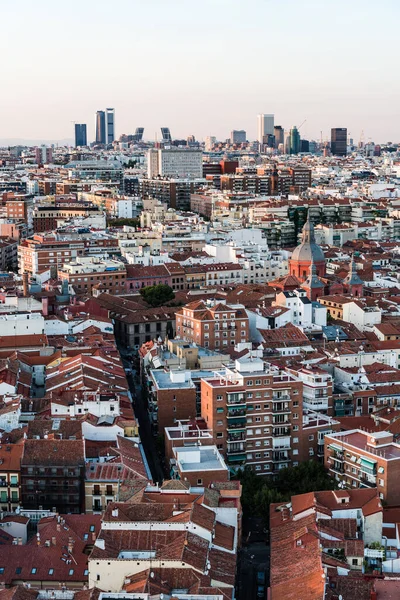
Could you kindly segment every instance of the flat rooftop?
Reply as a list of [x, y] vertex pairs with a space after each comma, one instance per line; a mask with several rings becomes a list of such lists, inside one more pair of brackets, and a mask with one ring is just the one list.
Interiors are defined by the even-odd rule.
[[226, 471], [227, 467], [216, 447], [216, 446], [195, 446], [191, 447], [182, 447], [174, 448], [174, 453], [176, 460], [182, 471], [208, 471], [221, 470]]
[[368, 440], [372, 435], [379, 440], [380, 436], [379, 433], [387, 434], [387, 432], [370, 433], [359, 430], [354, 430], [350, 431], [346, 431], [328, 435], [331, 437], [340, 445], [341, 443], [352, 446], [375, 457], [388, 460], [395, 459], [400, 459], [400, 445], [392, 442], [379, 444], [375, 446], [368, 444]]
[[151, 370], [151, 374], [154, 381], [158, 389], [190, 389], [196, 387], [190, 377], [187, 379], [187, 372], [183, 371], [173, 371], [155, 370]]

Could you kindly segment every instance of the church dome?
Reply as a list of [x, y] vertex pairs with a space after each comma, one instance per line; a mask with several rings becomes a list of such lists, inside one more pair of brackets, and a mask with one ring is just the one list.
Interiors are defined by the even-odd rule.
[[317, 263], [325, 262], [325, 257], [321, 248], [316, 244], [315, 240], [314, 227], [308, 220], [303, 227], [302, 237], [302, 241], [300, 245], [296, 247], [291, 256], [291, 261], [307, 262], [306, 261]]

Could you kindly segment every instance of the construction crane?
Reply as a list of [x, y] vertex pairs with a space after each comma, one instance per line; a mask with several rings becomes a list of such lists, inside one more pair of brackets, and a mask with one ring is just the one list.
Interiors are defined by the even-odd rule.
[[298, 128], [299, 131], [301, 128], [307, 120], [308, 119], [304, 119], [304, 120]]

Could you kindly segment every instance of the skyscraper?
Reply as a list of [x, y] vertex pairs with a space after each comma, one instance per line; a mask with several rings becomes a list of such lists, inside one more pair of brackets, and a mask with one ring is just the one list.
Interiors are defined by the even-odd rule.
[[115, 139], [115, 109], [113, 108], [106, 108], [106, 112], [105, 110], [106, 116], [106, 133], [105, 137], [106, 141], [106, 144], [112, 144], [112, 143]]
[[290, 154], [297, 154], [299, 153], [301, 148], [300, 143], [300, 134], [296, 126], [294, 126], [290, 131]]
[[230, 140], [231, 144], [237, 144], [246, 143], [246, 131], [244, 130], [232, 130], [230, 136]]
[[280, 144], [284, 144], [284, 129], [279, 124], [278, 126], [274, 126], [275, 147], [276, 148], [278, 148]]
[[257, 117], [257, 139], [260, 144], [268, 144], [268, 136], [274, 136], [274, 114], [259, 114]]
[[86, 124], [75, 124], [75, 146], [77, 147], [82, 146], [86, 146], [87, 144], [87, 128]]
[[331, 128], [331, 154], [338, 156], [346, 156], [347, 152], [347, 128]]
[[141, 142], [143, 138], [144, 130], [144, 128], [142, 127], [137, 127], [134, 135], [133, 136], [133, 140], [131, 141], [137, 142]]
[[105, 111], [97, 111], [96, 116], [96, 128], [95, 126], [96, 131], [95, 140], [96, 144], [105, 144], [106, 142], [106, 136], [105, 115]]
[[170, 130], [169, 128], [165, 127], [161, 127], [162, 142], [167, 143], [171, 143], [172, 141]]

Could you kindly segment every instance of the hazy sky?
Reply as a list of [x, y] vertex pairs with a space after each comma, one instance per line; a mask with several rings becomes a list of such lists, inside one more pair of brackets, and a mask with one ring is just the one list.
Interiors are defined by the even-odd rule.
[[288, 128], [307, 119], [301, 130], [303, 136], [310, 139], [328, 135], [330, 128], [346, 126], [357, 142], [363, 129], [366, 140], [371, 137], [375, 142], [400, 141], [400, 109], [399, 44], [400, 0], [218, 0], [5, 0], [0, 0], [0, 138], [53, 139], [72, 138], [73, 121], [87, 123], [89, 141], [94, 137], [94, 112], [108, 106], [116, 109], [116, 134], [131, 133], [138, 126], [145, 126], [145, 137], [154, 139], [154, 132], [164, 125], [170, 127], [174, 138], [194, 134], [199, 140], [211, 134], [225, 140], [232, 128], [246, 129], [249, 139], [256, 138], [256, 116], [258, 112], [275, 113], [275, 123]]

